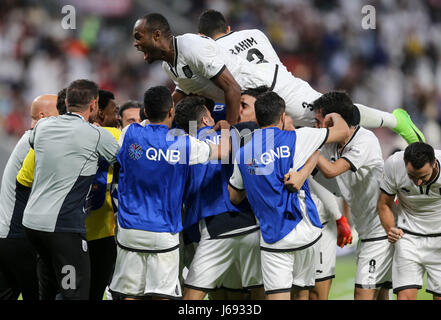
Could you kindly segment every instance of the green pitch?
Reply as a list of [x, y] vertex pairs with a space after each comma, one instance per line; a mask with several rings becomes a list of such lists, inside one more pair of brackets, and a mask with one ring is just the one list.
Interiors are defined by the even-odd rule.
[[[356, 267], [355, 264], [355, 256], [352, 254], [343, 256], [337, 257], [335, 273], [337, 278], [333, 279], [329, 297], [330, 300], [353, 300], [354, 283]], [[424, 279], [424, 284], [422, 289], [418, 291], [418, 300], [433, 300], [432, 295], [426, 292], [426, 279]], [[391, 293], [391, 299], [396, 300], [396, 295]]]

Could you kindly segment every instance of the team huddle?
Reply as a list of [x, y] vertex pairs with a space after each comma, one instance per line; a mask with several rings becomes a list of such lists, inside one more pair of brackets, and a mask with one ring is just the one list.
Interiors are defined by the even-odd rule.
[[[35, 99], [31, 107], [32, 126], [17, 144], [6, 166], [2, 181], [0, 199], [0, 299], [59, 299], [101, 300], [105, 294], [108, 299], [186, 299], [191, 300], [212, 299], [327, 300], [335, 273], [336, 248], [352, 243], [351, 228], [343, 211], [343, 206], [349, 206], [354, 227], [358, 234], [354, 299], [389, 299], [391, 288], [399, 299], [415, 299], [427, 272], [427, 290], [441, 300], [441, 208], [440, 151], [431, 147], [403, 108], [388, 113], [353, 102], [345, 92], [318, 93], [306, 82], [293, 76], [281, 62], [266, 36], [259, 30], [232, 31], [221, 13], [210, 9], [199, 16], [198, 34], [173, 35], [165, 17], [155, 13], [138, 18], [133, 28], [134, 46], [143, 53], [146, 62], [162, 61], [163, 69], [176, 86], [173, 92], [161, 85], [145, 90], [143, 104], [128, 100], [118, 111], [113, 93], [100, 89], [93, 81], [82, 79], [74, 81], [56, 95], [45, 94]], [[379, 140], [368, 128], [389, 127], [409, 143], [405, 151], [396, 152], [384, 162]], [[219, 113], [218, 105], [224, 105], [223, 113]]]

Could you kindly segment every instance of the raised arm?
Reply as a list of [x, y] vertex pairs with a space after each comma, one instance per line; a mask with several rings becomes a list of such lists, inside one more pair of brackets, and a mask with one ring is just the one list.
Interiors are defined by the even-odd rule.
[[339, 114], [335, 113], [329, 113], [331, 114], [327, 114], [324, 120], [325, 127], [329, 128], [329, 133], [327, 139], [325, 143], [330, 143], [339, 142], [343, 140], [348, 137], [349, 133], [349, 128], [346, 122], [345, 121]]
[[311, 174], [315, 167], [316, 167], [320, 151], [316, 150], [310, 157], [302, 168], [302, 169], [296, 172], [295, 170], [291, 169], [284, 177], [284, 183], [286, 188], [291, 192], [298, 192], [301, 188], [310, 174]]
[[241, 89], [239, 85], [233, 77], [229, 70], [225, 67], [221, 73], [213, 79], [211, 79], [216, 85], [224, 91], [225, 100], [226, 106], [226, 119], [230, 125], [236, 124], [238, 122], [239, 118], [240, 105]]
[[177, 89], [176, 88], [172, 94], [172, 98], [174, 107], [176, 107], [177, 103], [181, 100], [185, 98], [187, 95], [181, 91]]
[[327, 178], [329, 179], [337, 176], [347, 171], [351, 168], [349, 163], [343, 158], [339, 158], [336, 162], [331, 162], [324, 157], [320, 155], [318, 159], [318, 161], [317, 165], [320, 171], [322, 171], [323, 175]]

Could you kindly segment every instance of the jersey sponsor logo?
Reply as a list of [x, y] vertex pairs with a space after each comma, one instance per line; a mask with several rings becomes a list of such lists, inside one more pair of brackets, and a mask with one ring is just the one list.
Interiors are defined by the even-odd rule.
[[207, 137], [205, 138], [205, 142], [216, 145], [219, 145], [220, 141], [220, 137], [222, 136], [219, 135], [215, 135], [217, 136]]
[[[272, 163], [277, 159], [286, 158], [290, 157], [290, 150], [288, 146], [280, 146], [274, 150], [272, 149], [268, 151], [263, 153], [255, 158], [253, 158], [250, 162], [246, 164], [247, 172], [251, 175], [262, 174], [269, 173], [266, 166], [270, 165]], [[266, 169], [262, 171], [261, 169], [259, 173], [255, 171], [260, 168], [262, 169]]]
[[182, 66], [182, 70], [187, 78], [192, 78], [193, 74], [193, 73], [189, 66], [187, 65], [183, 67]]
[[256, 161], [258, 164], [262, 164], [267, 165], [273, 162], [277, 159], [284, 158], [288, 158], [290, 155], [290, 151], [289, 147], [285, 145], [286, 146], [282, 146], [278, 147], [274, 150], [272, 149], [268, 151], [261, 154]]
[[180, 161], [180, 158], [181, 154], [179, 150], [167, 149], [165, 153], [164, 150], [151, 147], [146, 150], [146, 156], [148, 160], [154, 161], [158, 161], [165, 160], [171, 164], [174, 164]]
[[257, 41], [252, 37], [241, 41], [234, 46], [234, 47], [229, 49], [231, 53], [236, 55], [243, 51], [245, 51], [251, 48], [252, 46], [257, 45]]
[[141, 146], [137, 144], [131, 144], [129, 147], [129, 155], [131, 159], [135, 160], [139, 160], [141, 157], [143, 153], [143, 150]]

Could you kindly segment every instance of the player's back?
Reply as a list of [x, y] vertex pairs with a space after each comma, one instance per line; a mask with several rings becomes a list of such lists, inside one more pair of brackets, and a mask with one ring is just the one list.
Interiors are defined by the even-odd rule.
[[216, 42], [226, 49], [232, 54], [237, 55], [249, 61], [249, 62], [259, 64], [269, 62], [283, 66], [276, 52], [268, 39], [264, 33], [257, 29], [249, 29], [247, 30], [234, 31], [216, 39]]
[[224, 92], [218, 87], [211, 80], [215, 79], [227, 68], [240, 86], [242, 90], [253, 87], [264, 86], [273, 87], [277, 74], [277, 69], [274, 63], [253, 64], [240, 56], [232, 55], [223, 47], [215, 41], [207, 37], [188, 33], [174, 38], [175, 56], [175, 60], [173, 65], [163, 62], [163, 67], [165, 71], [177, 86], [177, 89], [188, 95], [193, 94], [207, 97], [217, 102], [225, 102]]
[[144, 127], [134, 122], [127, 129], [120, 152], [117, 157], [121, 167], [119, 174], [118, 195], [118, 217], [120, 226], [127, 229], [134, 229], [158, 232], [170, 232], [175, 233], [181, 231], [182, 227], [181, 215], [181, 206], [185, 182], [187, 178], [190, 148], [188, 136], [174, 136], [166, 125], [149, 124]]

